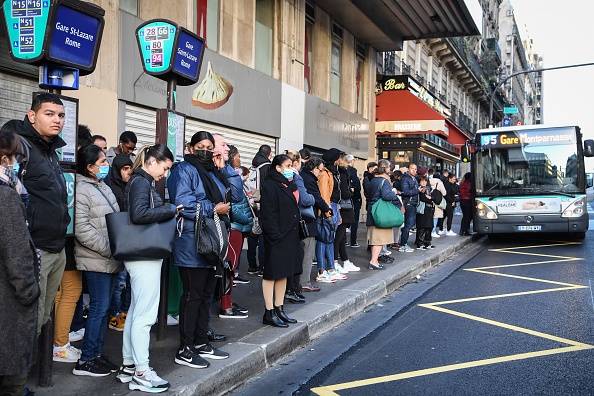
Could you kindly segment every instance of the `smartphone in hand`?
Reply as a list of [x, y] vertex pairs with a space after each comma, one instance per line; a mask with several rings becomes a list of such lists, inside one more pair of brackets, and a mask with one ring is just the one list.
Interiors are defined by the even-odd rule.
[[224, 198], [224, 202], [225, 204], [230, 203], [232, 198], [231, 189], [232, 188], [228, 187], [225, 192]]

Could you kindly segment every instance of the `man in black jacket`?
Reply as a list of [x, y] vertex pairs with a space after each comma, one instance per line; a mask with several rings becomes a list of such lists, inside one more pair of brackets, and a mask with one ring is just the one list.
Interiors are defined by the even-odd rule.
[[22, 122], [15, 123], [18, 134], [25, 138], [30, 145], [26, 168], [20, 175], [30, 196], [30, 202], [27, 208], [27, 218], [34, 245], [41, 251], [40, 296], [39, 300], [37, 333], [40, 333], [42, 326], [48, 321], [61, 280], [66, 262], [65, 249], [66, 233], [70, 218], [68, 213], [66, 184], [56, 151], [67, 144], [59, 135], [64, 125], [65, 113], [63, 104], [59, 97], [53, 94], [44, 93], [34, 97], [31, 108]]
[[346, 241], [351, 247], [356, 248], [361, 247], [357, 242], [357, 235], [360, 212], [362, 206], [361, 183], [357, 174], [357, 170], [354, 166], [355, 161], [354, 156], [349, 154], [345, 157], [348, 164], [347, 168], [349, 175], [350, 186], [353, 188], [353, 195], [352, 197], [354, 213], [354, 220], [350, 226], [350, 241]]

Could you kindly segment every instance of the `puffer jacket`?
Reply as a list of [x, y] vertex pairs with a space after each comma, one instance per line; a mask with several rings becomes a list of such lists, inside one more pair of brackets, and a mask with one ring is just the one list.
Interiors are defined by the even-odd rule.
[[76, 237], [74, 252], [77, 270], [107, 273], [114, 273], [122, 271], [124, 265], [111, 257], [111, 253], [105, 215], [120, 210], [115, 196], [111, 190], [106, 184], [77, 173], [76, 182], [75, 238]]
[[232, 203], [231, 208], [232, 214], [231, 219], [232, 217], [231, 228], [243, 233], [250, 232], [253, 226], [253, 215], [250, 206], [249, 202], [245, 196], [244, 196], [242, 201], [238, 203]]
[[415, 206], [417, 206], [419, 202], [419, 193], [418, 189], [419, 185], [417, 179], [413, 177], [406, 171], [401, 179], [401, 193], [402, 199], [404, 204], [409, 204]]
[[125, 193], [126, 211], [130, 212], [131, 221], [136, 224], [149, 224], [169, 219], [175, 216], [177, 209], [175, 205], [164, 205], [163, 200], [153, 186], [154, 180], [150, 175], [141, 168], [137, 168], [126, 186]]

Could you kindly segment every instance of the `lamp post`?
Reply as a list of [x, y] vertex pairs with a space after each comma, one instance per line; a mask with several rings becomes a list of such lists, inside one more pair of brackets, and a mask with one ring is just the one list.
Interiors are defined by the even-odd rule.
[[553, 70], [572, 68], [587, 66], [594, 66], [594, 61], [589, 63], [578, 64], [572, 65], [568, 65], [553, 67], [537, 69], [519, 71], [511, 74], [501, 81], [500, 81], [491, 94], [490, 98], [489, 113], [489, 118], [491, 125], [494, 125], [493, 114], [493, 102], [494, 96], [499, 88], [506, 82], [510, 79], [518, 75], [531, 73], [535, 73], [544, 71]]

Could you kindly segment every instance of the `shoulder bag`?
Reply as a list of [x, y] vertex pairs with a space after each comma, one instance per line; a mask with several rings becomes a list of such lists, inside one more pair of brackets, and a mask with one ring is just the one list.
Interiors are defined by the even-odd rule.
[[[116, 212], [105, 215], [106, 220], [111, 251], [112, 255], [116, 260], [127, 261], [149, 260], [156, 259], [163, 259], [169, 256], [172, 252], [176, 221], [175, 217], [164, 221], [147, 224], [136, 224], [131, 221], [129, 212]], [[154, 208], [154, 203], [152, 191], [150, 191], [151, 208]]]
[[223, 263], [227, 255], [228, 245], [228, 233], [223, 231], [219, 217], [215, 210], [213, 210], [213, 218], [208, 217], [201, 214], [201, 204], [197, 202], [196, 212], [195, 229], [195, 233], [197, 252], [205, 258], [208, 263], [216, 267], [220, 267], [221, 263]]
[[338, 204], [339, 210], [349, 210], [353, 209], [353, 204], [351, 199], [344, 199], [342, 198], [342, 194], [340, 188], [340, 178], [333, 177], [338, 184], [339, 189], [340, 197]]
[[[395, 206], [392, 202], [382, 199], [380, 194], [380, 199], [373, 204], [371, 211], [372, 217], [376, 227], [379, 228], [387, 228], [400, 227], [404, 222], [404, 216], [401, 210]], [[380, 190], [383, 185], [384, 179], [381, 183]]]
[[259, 219], [256, 215], [251, 204], [249, 200], [249, 197], [246, 196], [247, 199], [248, 197], [248, 205], [253, 216], [253, 224], [252, 228], [250, 232], [253, 235], [258, 235], [262, 234], [262, 230], [261, 227], [259, 223]]
[[336, 231], [336, 226], [332, 218], [329, 218], [323, 214], [316, 218], [316, 222], [318, 234], [316, 237], [317, 241], [327, 244], [334, 242]]

